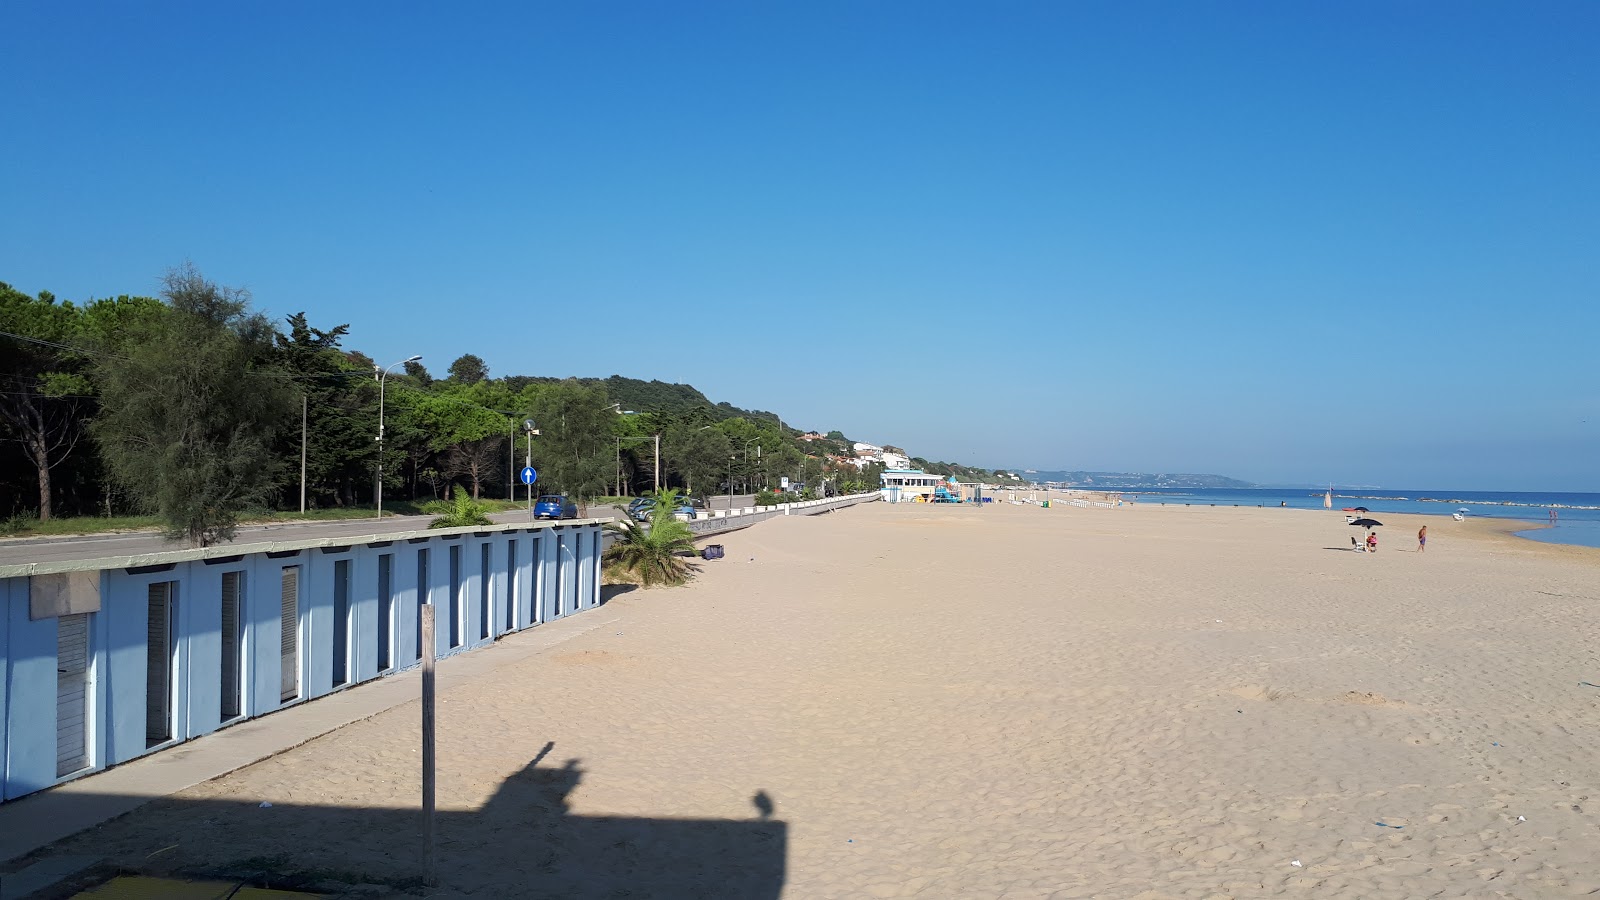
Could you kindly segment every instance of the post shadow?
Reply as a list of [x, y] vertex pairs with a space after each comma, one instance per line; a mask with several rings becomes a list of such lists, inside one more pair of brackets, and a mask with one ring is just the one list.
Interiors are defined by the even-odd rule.
[[423, 884], [420, 810], [282, 803], [263, 808], [258, 801], [167, 799], [154, 802], [114, 822], [68, 838], [4, 866], [7, 871], [59, 855], [95, 853], [104, 860], [99, 866], [37, 895], [42, 900], [67, 897], [119, 873], [239, 881], [248, 886], [354, 896], [452, 896], [469, 893], [485, 896], [587, 900], [603, 898], [779, 898], [786, 877], [787, 823], [773, 818], [775, 804], [763, 789], [752, 795], [753, 817], [747, 820], [574, 815], [567, 801], [585, 774], [574, 758], [557, 767], [539, 765], [552, 746], [547, 744], [536, 758], [503, 782], [491, 799], [478, 810], [440, 812], [436, 818], [438, 886]]

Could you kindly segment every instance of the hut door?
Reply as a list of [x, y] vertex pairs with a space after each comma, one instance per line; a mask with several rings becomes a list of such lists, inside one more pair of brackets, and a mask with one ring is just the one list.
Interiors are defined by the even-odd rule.
[[151, 583], [148, 587], [146, 717], [146, 747], [152, 747], [172, 739], [174, 646], [173, 633], [173, 582]]
[[57, 777], [71, 774], [88, 767], [87, 734], [86, 720], [88, 688], [88, 614], [60, 616], [57, 621]]
[[280, 601], [281, 667], [281, 685], [280, 700], [286, 702], [299, 697], [298, 587], [299, 566], [292, 566], [283, 568]]

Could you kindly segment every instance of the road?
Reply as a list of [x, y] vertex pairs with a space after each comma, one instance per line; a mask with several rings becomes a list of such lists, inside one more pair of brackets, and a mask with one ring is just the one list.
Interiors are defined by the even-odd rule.
[[[157, 534], [148, 532], [76, 536], [52, 536], [28, 538], [0, 539], [0, 565], [14, 565], [122, 556], [186, 549], [184, 545], [165, 541]], [[382, 520], [366, 519], [240, 526], [232, 544], [243, 544], [360, 536], [427, 529], [431, 516], [387, 516]], [[489, 518], [498, 525], [527, 521], [527, 512], [521, 509], [490, 514]], [[621, 517], [621, 510], [611, 506], [592, 506], [587, 509], [586, 518], [616, 519]], [[728, 509], [728, 496], [724, 494], [709, 497], [709, 509]], [[754, 506], [754, 494], [733, 495], [734, 508]]]
[[[186, 549], [183, 544], [166, 542], [156, 533], [140, 532], [79, 536], [56, 536], [0, 540], [0, 566], [132, 555]], [[431, 516], [386, 516], [382, 521], [367, 519], [241, 526], [231, 544], [242, 544], [360, 536], [427, 529]], [[498, 525], [528, 521], [525, 509], [490, 514], [489, 518]], [[620, 518], [619, 510], [609, 506], [595, 506], [588, 509], [587, 518]]]

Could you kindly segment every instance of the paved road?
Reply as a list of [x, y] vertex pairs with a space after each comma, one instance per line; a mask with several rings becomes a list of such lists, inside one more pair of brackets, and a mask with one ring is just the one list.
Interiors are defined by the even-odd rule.
[[[14, 565], [131, 555], [185, 549], [185, 545], [166, 542], [157, 533], [142, 532], [74, 537], [43, 537], [0, 540], [0, 565]], [[242, 526], [232, 543], [239, 544], [360, 536], [426, 529], [430, 516], [393, 516], [381, 520], [369, 519]], [[490, 519], [499, 525], [527, 521], [525, 509], [491, 514]], [[591, 506], [586, 517], [610, 519], [621, 517], [617, 508], [606, 506]]]

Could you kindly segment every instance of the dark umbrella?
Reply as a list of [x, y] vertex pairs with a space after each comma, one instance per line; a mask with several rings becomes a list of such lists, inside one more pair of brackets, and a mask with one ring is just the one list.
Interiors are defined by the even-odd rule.
[[1352, 511], [1363, 512], [1369, 512], [1368, 508], [1361, 506], [1352, 508]]
[[1348, 523], [1353, 526], [1370, 528], [1384, 524], [1371, 518], [1357, 518]]

